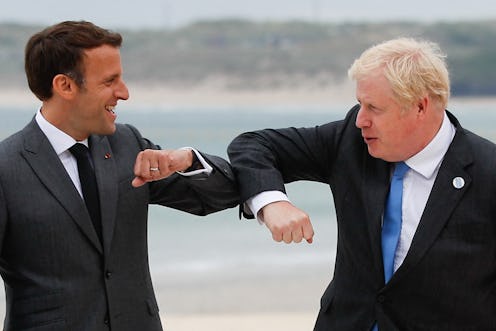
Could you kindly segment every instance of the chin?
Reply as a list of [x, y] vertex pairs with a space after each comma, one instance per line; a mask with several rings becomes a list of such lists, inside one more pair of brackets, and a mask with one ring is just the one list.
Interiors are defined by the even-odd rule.
[[114, 134], [116, 130], [116, 126], [115, 125], [107, 131], [109, 132], [105, 134], [109, 135]]
[[101, 132], [95, 132], [96, 134], [103, 135], [112, 135], [116, 130], [116, 126], [114, 125], [111, 126], [106, 128], [101, 128], [103, 129], [99, 131]]
[[369, 155], [375, 158], [382, 158], [379, 152], [378, 154], [377, 151], [374, 150], [369, 147], [368, 150]]

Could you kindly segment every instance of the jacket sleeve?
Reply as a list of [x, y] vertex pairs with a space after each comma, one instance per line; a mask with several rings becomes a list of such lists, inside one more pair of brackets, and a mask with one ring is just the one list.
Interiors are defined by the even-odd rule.
[[228, 154], [240, 187], [241, 200], [243, 203], [248, 199], [262, 192], [275, 190], [285, 192], [284, 184], [299, 180], [307, 180], [328, 183], [337, 154], [340, 150], [343, 133], [349, 128], [354, 129], [354, 119], [358, 106], [355, 106], [348, 114], [344, 120], [329, 123], [313, 127], [303, 128], [266, 129], [242, 134], [233, 140], [228, 148]]
[[[191, 176], [182, 176], [178, 174], [174, 174], [169, 177], [159, 181], [149, 183], [150, 197], [150, 203], [163, 205], [197, 215], [206, 215], [218, 211], [237, 206], [239, 203], [239, 196], [237, 184], [231, 167], [229, 162], [220, 157], [199, 152], [204, 158], [213, 168], [212, 172], [208, 177], [202, 174]], [[128, 125], [139, 142], [142, 150], [147, 149], [160, 149], [160, 146], [156, 145], [147, 139], [142, 137], [136, 128]]]

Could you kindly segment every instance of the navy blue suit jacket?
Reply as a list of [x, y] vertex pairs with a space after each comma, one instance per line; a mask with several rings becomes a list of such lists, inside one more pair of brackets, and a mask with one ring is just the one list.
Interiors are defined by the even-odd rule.
[[[369, 331], [377, 320], [380, 330], [496, 330], [496, 145], [462, 128], [454, 116], [448, 112], [449, 118], [456, 128], [456, 134], [443, 160], [409, 251], [403, 263], [388, 283], [384, 283], [381, 247], [381, 219], [389, 186], [390, 163], [370, 156], [355, 121], [360, 106], [354, 106], [343, 120], [309, 128], [288, 128], [276, 130], [264, 130], [240, 135], [230, 145], [228, 151], [232, 166], [239, 182], [242, 201], [266, 190], [284, 190], [284, 183], [300, 180], [307, 180], [327, 183], [332, 191], [336, 211], [338, 232], [337, 253], [333, 278], [321, 299], [321, 307], [315, 327], [316, 331], [364, 330]], [[453, 185], [454, 177], [462, 177], [466, 183], [461, 189]]]

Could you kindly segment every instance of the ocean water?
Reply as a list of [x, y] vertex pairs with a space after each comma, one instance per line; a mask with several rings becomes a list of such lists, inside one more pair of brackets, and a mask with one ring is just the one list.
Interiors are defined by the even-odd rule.
[[[290, 198], [302, 208], [311, 214], [317, 232], [314, 245], [291, 246], [274, 243], [268, 230], [254, 221], [240, 220], [236, 208], [204, 217], [200, 217], [158, 206], [150, 206], [149, 242], [151, 266], [156, 274], [176, 275], [180, 278], [189, 273], [221, 271], [226, 268], [226, 273], [243, 267], [250, 271], [269, 266], [291, 264], [296, 260], [300, 264], [329, 263], [332, 255], [332, 246], [335, 222], [332, 213], [332, 198], [327, 185], [312, 183], [296, 183], [288, 185]], [[214, 154], [227, 158], [226, 149], [228, 144], [235, 136], [244, 131], [268, 127], [302, 126], [313, 125], [340, 118], [343, 113], [333, 109], [328, 112], [297, 110], [293, 109], [287, 112], [281, 109], [224, 109], [150, 110], [146, 109], [126, 110], [118, 113], [118, 121], [135, 125], [143, 135], [164, 148], [176, 148], [184, 146], [192, 146], [203, 152]], [[0, 109], [3, 119], [0, 123], [0, 140], [21, 128], [33, 117], [33, 110], [21, 109]]]
[[[200, 217], [158, 206], [151, 206], [149, 221], [149, 255], [152, 274], [161, 305], [174, 312], [209, 311], [211, 303], [198, 299], [197, 306], [187, 299], [181, 307], [179, 297], [190, 298], [184, 293], [194, 285], [222, 289], [228, 283], [245, 281], [254, 284], [260, 279], [277, 282], [284, 277], [299, 275], [301, 282], [315, 287], [315, 293], [320, 293], [331, 278], [336, 240], [336, 223], [331, 194], [328, 186], [318, 183], [298, 182], [287, 185], [290, 200], [310, 215], [315, 231], [314, 243], [310, 245], [305, 243], [288, 245], [274, 242], [268, 230], [253, 220], [239, 220], [237, 208], [220, 212], [204, 217]], [[327, 108], [260, 108], [150, 109], [143, 108], [129, 109], [122, 107], [118, 112], [118, 121], [135, 125], [143, 135], [164, 148], [176, 148], [190, 145], [201, 151], [226, 157], [226, 146], [240, 132], [270, 127], [311, 126], [343, 118], [349, 107], [337, 106]], [[458, 102], [449, 109], [456, 115], [464, 127], [496, 142], [496, 103], [491, 101], [474, 103]], [[23, 127], [34, 115], [34, 109], [7, 107], [0, 109], [0, 140]], [[306, 308], [317, 309], [319, 294], [312, 294], [304, 303]], [[219, 306], [218, 310], [235, 309], [228, 305], [233, 302], [228, 300], [228, 304]], [[175, 297], [167, 297], [164, 292], [174, 293]], [[293, 304], [288, 309], [302, 308]]]

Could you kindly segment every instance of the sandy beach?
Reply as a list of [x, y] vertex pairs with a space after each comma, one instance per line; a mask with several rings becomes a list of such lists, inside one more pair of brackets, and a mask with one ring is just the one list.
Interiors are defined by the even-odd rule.
[[[324, 106], [341, 102], [349, 103], [354, 101], [353, 87], [351, 83], [330, 87], [311, 87], [268, 89], [246, 90], [229, 89], [207, 85], [202, 85], [181, 88], [166, 86], [146, 86], [129, 84], [130, 98], [121, 104], [128, 108], [158, 108], [163, 109], [209, 107], [277, 107]], [[23, 89], [17, 87], [13, 88], [4, 88], [0, 90], [0, 106], [9, 106], [13, 105], [23, 107], [32, 105], [36, 106], [40, 103], [27, 88]]]
[[163, 322], [164, 329], [168, 331], [307, 331], [311, 331], [316, 317], [315, 313], [294, 312], [292, 313], [279, 313], [235, 314], [201, 315], [169, 315]]
[[[164, 110], [171, 109], [206, 108], [227, 109], [252, 107], [296, 109], [304, 107], [309, 108], [325, 108], [331, 106], [342, 105], [347, 108], [355, 103], [354, 85], [351, 81], [331, 86], [301, 86], [297, 88], [285, 87], [280, 88], [248, 90], [232, 89], [208, 85], [181, 88], [168, 86], [146, 86], [129, 84], [130, 97], [126, 102], [121, 101], [120, 106], [126, 109], [160, 109]], [[37, 107], [40, 103], [27, 88], [23, 89], [16, 87], [14, 88], [5, 88], [0, 90], [0, 106], [7, 107], [13, 106], [22, 107]], [[450, 102], [450, 106], [482, 104], [496, 104], [496, 96], [487, 96], [485, 97], [453, 97]]]
[[212, 273], [199, 273], [177, 277], [173, 271], [164, 275], [156, 274], [154, 280], [157, 298], [164, 327], [168, 331], [311, 331], [318, 313], [320, 298], [331, 277], [333, 260], [329, 259], [326, 263], [301, 268], [298, 264], [281, 267], [275, 266], [269, 270], [252, 272], [242, 269]]

